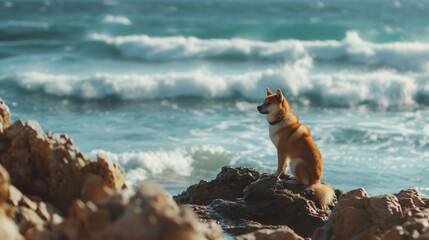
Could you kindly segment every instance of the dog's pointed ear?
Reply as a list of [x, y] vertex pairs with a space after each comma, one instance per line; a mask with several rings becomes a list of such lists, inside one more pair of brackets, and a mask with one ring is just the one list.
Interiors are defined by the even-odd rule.
[[279, 100], [282, 100], [283, 96], [283, 95], [280, 89], [278, 89], [276, 95]]
[[267, 96], [273, 95], [274, 93], [268, 88], [266, 88]]

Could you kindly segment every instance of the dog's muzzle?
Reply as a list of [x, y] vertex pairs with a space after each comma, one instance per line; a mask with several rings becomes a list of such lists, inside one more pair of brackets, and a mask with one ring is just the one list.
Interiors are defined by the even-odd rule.
[[259, 113], [263, 114], [267, 114], [268, 112], [264, 109], [262, 105], [261, 106], [257, 106], [257, 111], [258, 109]]

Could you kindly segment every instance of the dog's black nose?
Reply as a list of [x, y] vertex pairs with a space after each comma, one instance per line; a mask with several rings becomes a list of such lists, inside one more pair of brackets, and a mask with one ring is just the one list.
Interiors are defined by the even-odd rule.
[[260, 110], [261, 107], [259, 106], [257, 106], [257, 110]]

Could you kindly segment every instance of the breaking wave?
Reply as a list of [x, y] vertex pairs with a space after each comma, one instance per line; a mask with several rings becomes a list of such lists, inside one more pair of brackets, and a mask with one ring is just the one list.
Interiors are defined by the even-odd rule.
[[254, 58], [278, 60], [289, 60], [293, 61], [308, 56], [316, 60], [329, 61], [345, 59], [351, 62], [366, 65], [383, 65], [403, 70], [418, 70], [427, 69], [429, 65], [429, 43], [409, 42], [379, 43], [374, 43], [362, 40], [356, 32], [347, 32], [346, 37], [341, 41], [332, 40], [320, 41], [282, 40], [274, 42], [265, 42], [242, 39], [200, 39], [193, 37], [151, 37], [146, 35], [112, 36], [94, 33], [90, 35], [91, 39], [104, 42], [117, 48], [124, 57], [137, 58], [149, 61], [165, 61], [189, 59], [198, 59], [222, 57]]
[[380, 107], [411, 106], [429, 103], [429, 89], [428, 74], [401, 74], [394, 71], [381, 70], [367, 73], [353, 73], [344, 71], [327, 74], [315, 74], [311, 72], [311, 59], [306, 58], [290, 65], [286, 65], [282, 68], [234, 75], [217, 75], [205, 70], [197, 70], [193, 72], [138, 75], [117, 75], [105, 73], [98, 73], [86, 76], [72, 75], [55, 75], [36, 72], [18, 73], [11, 76], [3, 76], [3, 82], [6, 78], [22, 89], [63, 97], [75, 97], [83, 99], [101, 99], [111, 96], [116, 96], [124, 100], [138, 100], [162, 98], [193, 97], [199, 97], [208, 99], [229, 98], [238, 95], [247, 99], [258, 101], [264, 98], [264, 88], [269, 87], [274, 89], [281, 88], [289, 100], [307, 105], [320, 106], [351, 107], [362, 105], [370, 105]]
[[118, 164], [124, 169], [126, 176], [128, 186], [135, 188], [139, 186], [144, 180], [156, 177], [190, 177], [193, 175], [210, 172], [217, 173], [222, 166], [233, 164], [234, 158], [232, 154], [221, 147], [196, 146], [188, 148], [180, 148], [168, 150], [164, 149], [148, 151], [140, 151], [120, 153], [113, 153], [103, 150], [97, 150], [91, 151], [87, 156], [95, 161], [97, 154], [102, 154], [107, 156], [114, 162]]

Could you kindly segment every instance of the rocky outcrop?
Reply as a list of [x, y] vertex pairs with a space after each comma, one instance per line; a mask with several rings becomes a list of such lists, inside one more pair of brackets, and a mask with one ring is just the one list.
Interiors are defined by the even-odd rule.
[[18, 120], [15, 124], [10, 123], [9, 109], [0, 100], [0, 235], [0, 239], [27, 240], [62, 240], [141, 239], [184, 239], [203, 239], [212, 240], [223, 239], [221, 226], [212, 223], [201, 223], [191, 209], [178, 206], [171, 197], [157, 185], [146, 183], [133, 194], [126, 189], [124, 174], [120, 167], [104, 156], [99, 156], [96, 162], [87, 159], [76, 148], [70, 138], [65, 135], [45, 134], [36, 122]]
[[[313, 191], [307, 187], [294, 181], [292, 175], [285, 175], [279, 180], [271, 175], [262, 175], [254, 170], [243, 168], [234, 169], [230, 167], [225, 167], [214, 181], [208, 183], [204, 182], [200, 185], [195, 185], [187, 189], [187, 191], [175, 197], [176, 201], [183, 203], [191, 203], [194, 210], [201, 218], [207, 221], [212, 220], [221, 223], [225, 231], [232, 235], [237, 235], [251, 232], [260, 229], [273, 229], [288, 226], [298, 234], [305, 237], [311, 236], [314, 229], [321, 227], [328, 218], [331, 210], [322, 208]], [[238, 188], [234, 191], [242, 191], [234, 194], [242, 198], [229, 198], [229, 201], [221, 198], [225, 195], [219, 192], [224, 188], [228, 194], [232, 186], [236, 180], [243, 186], [242, 182], [236, 179], [244, 178], [247, 181], [252, 180], [250, 184], [245, 187]], [[202, 201], [199, 195], [206, 191], [210, 192], [209, 196]], [[228, 173], [228, 181], [219, 181], [225, 173]], [[198, 204], [205, 204], [209, 200], [217, 198], [206, 206], [198, 206]], [[189, 197], [184, 198], [183, 196], [198, 196], [193, 198]], [[217, 191], [210, 191], [205, 189], [217, 189]], [[261, 176], [257, 180], [252, 177]], [[338, 190], [337, 195], [342, 194]]]
[[76, 199], [91, 200], [100, 199], [109, 195], [111, 193], [126, 188], [125, 181], [125, 176], [121, 168], [106, 158], [100, 155], [97, 162], [87, 160], [82, 153], [77, 150], [72, 141], [67, 135], [45, 134], [38, 123], [30, 121], [27, 122], [19, 120], [4, 130], [3, 134], [0, 134], [0, 162], [8, 171], [11, 177], [12, 184], [25, 194], [38, 196], [43, 200], [51, 203], [58, 207], [63, 214], [67, 213], [69, 207]]
[[244, 188], [258, 179], [261, 175], [259, 172], [253, 169], [241, 167], [235, 168], [225, 165], [215, 179], [209, 182], [202, 180], [197, 184], [190, 186], [185, 192], [173, 197], [177, 202], [183, 204], [190, 204], [207, 205], [216, 199], [233, 200], [242, 197]]
[[70, 208], [68, 217], [63, 218], [55, 207], [35, 197], [31, 199], [9, 184], [8, 172], [0, 165], [0, 239], [26, 240], [103, 240], [126, 239], [195, 240], [219, 240], [224, 239], [221, 227], [214, 223], [202, 223], [190, 209], [185, 207], [179, 207], [170, 196], [157, 185], [150, 183], [145, 183], [133, 194], [128, 191], [117, 191], [102, 199], [93, 201], [84, 201], [77, 199]]
[[52, 239], [84, 240], [88, 239], [99, 240], [130, 239], [201, 240], [211, 240], [224, 239], [221, 227], [213, 223], [209, 224], [201, 223], [191, 210], [186, 208], [181, 208], [173, 201], [171, 197], [158, 186], [151, 183], [144, 183], [132, 196], [128, 196], [124, 192], [112, 194], [107, 198], [97, 201], [89, 201], [85, 202], [78, 200], [74, 203], [70, 209], [70, 216], [61, 223], [62, 224], [50, 226], [51, 231], [44, 230], [34, 232], [35, 240], [43, 240], [47, 236]]
[[397, 194], [393, 195], [387, 194], [371, 197], [362, 189], [355, 189], [343, 195], [329, 221], [327, 221], [324, 227], [317, 230], [313, 235], [313, 239], [334, 239], [338, 240], [345, 239], [380, 239], [384, 240], [409, 239], [429, 239], [429, 206], [428, 202], [421, 198], [416, 190], [412, 189], [403, 190]]
[[[240, 198], [233, 200], [226, 200], [218, 198], [220, 195], [211, 194], [210, 199], [217, 198], [208, 205], [198, 205], [198, 201], [194, 204], [190, 205], [204, 222], [217, 221], [227, 233], [240, 239], [300, 239], [311, 236], [315, 239], [334, 240], [353, 239], [357, 240], [372, 239], [384, 240], [415, 239], [429, 239], [429, 199], [422, 199], [419, 195], [417, 190], [407, 189], [393, 195], [387, 194], [371, 197], [362, 189], [356, 189], [344, 194], [340, 190], [336, 190], [336, 198], [341, 200], [326, 210], [321, 207], [312, 191], [303, 185], [296, 183], [291, 175], [284, 175], [280, 181], [269, 175], [264, 174], [258, 179], [247, 186], [243, 191]], [[192, 195], [193, 189], [199, 190], [198, 185], [187, 189], [186, 195]], [[222, 184], [229, 184], [212, 181], [211, 184], [219, 184], [216, 189], [222, 189]]]

